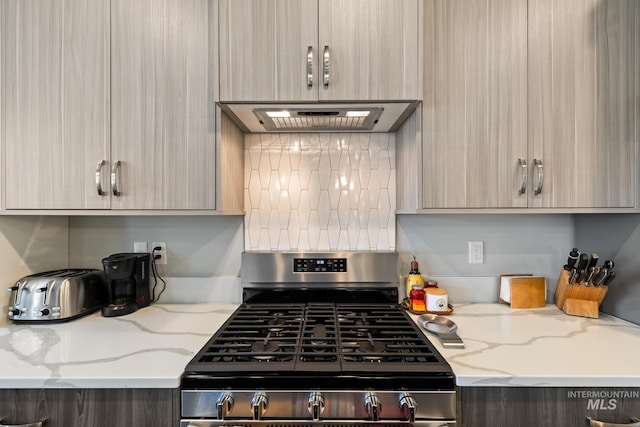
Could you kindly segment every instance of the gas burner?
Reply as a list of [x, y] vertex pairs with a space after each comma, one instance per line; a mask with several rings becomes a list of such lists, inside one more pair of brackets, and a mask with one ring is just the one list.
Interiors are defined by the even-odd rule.
[[312, 348], [316, 351], [324, 351], [325, 346], [331, 341], [327, 335], [327, 326], [323, 323], [319, 323], [314, 325], [311, 333], [310, 342]]
[[335, 355], [327, 353], [327, 355], [325, 356], [313, 355], [305, 355], [301, 356], [300, 360], [301, 362], [310, 363], [316, 363], [320, 362], [327, 363], [333, 363], [337, 361], [337, 357]]
[[277, 353], [281, 351], [280, 343], [277, 341], [263, 340], [265, 341], [258, 341], [253, 343], [251, 347], [252, 352], [251, 357], [256, 360], [272, 360], [277, 356], [273, 353]]
[[327, 345], [329, 341], [325, 339], [326, 340], [316, 339], [312, 339], [310, 342], [310, 347], [312, 351], [317, 352], [323, 352], [327, 351]]
[[266, 320], [267, 325], [274, 326], [281, 326], [286, 324], [287, 322], [286, 318], [283, 316], [287, 316], [283, 313], [279, 312], [275, 312], [272, 316], [274, 316], [271, 318]]
[[369, 354], [367, 353], [372, 353], [376, 354], [385, 352], [386, 348], [385, 344], [381, 342], [369, 341], [359, 341], [355, 351]]

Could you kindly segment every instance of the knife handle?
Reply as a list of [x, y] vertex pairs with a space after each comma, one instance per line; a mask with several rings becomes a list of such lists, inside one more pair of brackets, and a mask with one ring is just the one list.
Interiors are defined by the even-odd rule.
[[573, 284], [574, 280], [576, 277], [577, 273], [577, 269], [575, 268], [576, 267], [572, 268], [569, 274], [568, 280], [568, 284]]
[[601, 286], [606, 277], [608, 273], [608, 269], [606, 267], [602, 267], [599, 271], [595, 278], [594, 278], [592, 282], [594, 286], [599, 287], [597, 286]]
[[609, 269], [609, 270], [613, 269], [614, 265], [615, 265], [613, 261], [609, 260], [606, 260], [603, 265], [605, 267]]
[[565, 270], [569, 271], [573, 268], [577, 261], [580, 256], [580, 253], [577, 248], [573, 248], [572, 251], [570, 251], [568, 256], [567, 263], [564, 267]]
[[577, 269], [580, 270], [585, 270], [588, 264], [589, 258], [589, 256], [585, 253], [581, 253], [579, 259]]
[[584, 279], [586, 270], [582, 269], [579, 269], [577, 275], [576, 280], [576, 284], [579, 285]]
[[603, 286], [607, 286], [614, 280], [616, 276], [616, 272], [615, 271], [611, 271], [608, 275], [603, 282]]
[[599, 259], [599, 255], [596, 253], [594, 252], [592, 253], [587, 266], [587, 269], [588, 271], [591, 267], [595, 267], [596, 266]]
[[588, 269], [588, 272], [585, 278], [585, 286], [590, 286], [589, 282], [591, 281], [595, 273], [595, 266], [593, 266]]

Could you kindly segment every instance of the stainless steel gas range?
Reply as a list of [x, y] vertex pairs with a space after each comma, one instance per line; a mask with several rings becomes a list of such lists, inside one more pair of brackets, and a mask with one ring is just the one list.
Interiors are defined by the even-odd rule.
[[181, 427], [229, 426], [264, 427], [327, 425], [332, 426], [406, 426], [429, 427], [455, 426], [456, 400], [453, 375], [450, 367], [411, 319], [398, 304], [399, 276], [397, 253], [369, 252], [322, 253], [265, 253], [243, 253], [242, 268], [243, 303], [187, 366], [181, 381]]

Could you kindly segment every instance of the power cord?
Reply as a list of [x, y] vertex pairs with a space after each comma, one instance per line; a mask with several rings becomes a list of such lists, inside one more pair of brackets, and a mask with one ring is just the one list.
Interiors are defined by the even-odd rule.
[[[157, 270], [156, 260], [162, 257], [160, 254], [155, 253], [161, 251], [161, 247], [157, 246], [152, 249], [152, 254], [151, 267], [154, 278], [154, 284], [151, 297], [151, 302], [157, 302], [162, 294], [166, 288], [166, 283], [164, 279], [160, 275]], [[157, 297], [155, 296], [156, 288], [158, 284], [158, 278], [162, 283], [162, 288], [158, 294]]]

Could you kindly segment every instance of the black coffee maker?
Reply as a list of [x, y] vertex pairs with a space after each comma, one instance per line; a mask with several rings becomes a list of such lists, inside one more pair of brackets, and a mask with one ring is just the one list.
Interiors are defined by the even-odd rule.
[[103, 259], [102, 262], [108, 283], [109, 295], [109, 304], [102, 308], [102, 315], [106, 317], [112, 317], [124, 315], [131, 313], [150, 304], [149, 270], [150, 260], [150, 253], [120, 253], [111, 255]]

